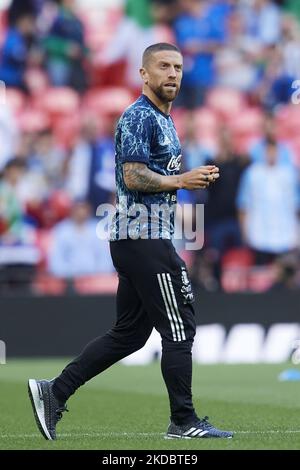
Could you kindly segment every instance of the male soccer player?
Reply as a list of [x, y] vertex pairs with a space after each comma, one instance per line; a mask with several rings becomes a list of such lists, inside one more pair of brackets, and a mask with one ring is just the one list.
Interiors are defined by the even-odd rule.
[[193, 406], [191, 389], [192, 373], [192, 345], [195, 332], [195, 321], [192, 303], [194, 299], [185, 264], [175, 251], [171, 239], [174, 229], [174, 205], [176, 201], [176, 190], [183, 188], [190, 190], [205, 188], [220, 176], [216, 166], [203, 166], [179, 175], [181, 152], [180, 145], [170, 113], [171, 105], [179, 91], [182, 75], [182, 55], [176, 46], [166, 43], [157, 43], [144, 50], [142, 67], [140, 71], [143, 82], [143, 94], [122, 114], [116, 130], [116, 161], [117, 207], [111, 230], [110, 248], [113, 262], [119, 276], [119, 285], [117, 295], [117, 320], [115, 326], [102, 337], [98, 337], [87, 345], [79, 356], [66, 366], [60, 375], [52, 380], [29, 380], [29, 393], [38, 427], [45, 438], [51, 440], [56, 439], [56, 425], [66, 407], [66, 401], [80, 386], [118, 361], [144, 346], [154, 327], [160, 333], [162, 340], [162, 355], [161, 364], [162, 374], [168, 391], [171, 414], [170, 423], [166, 434], [166, 438], [206, 438], [210, 437], [231, 438], [233, 433], [215, 428], [208, 421], [207, 417], [199, 419]]

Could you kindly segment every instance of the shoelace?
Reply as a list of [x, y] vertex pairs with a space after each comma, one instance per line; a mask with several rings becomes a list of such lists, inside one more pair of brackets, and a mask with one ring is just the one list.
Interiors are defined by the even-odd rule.
[[198, 423], [203, 429], [209, 429], [213, 428], [213, 425], [208, 421], [209, 417], [207, 416], [203, 417], [205, 418], [199, 420]]
[[56, 410], [57, 419], [58, 421], [62, 419], [63, 412], [69, 412], [69, 411], [66, 405], [64, 405], [64, 406], [57, 409]]

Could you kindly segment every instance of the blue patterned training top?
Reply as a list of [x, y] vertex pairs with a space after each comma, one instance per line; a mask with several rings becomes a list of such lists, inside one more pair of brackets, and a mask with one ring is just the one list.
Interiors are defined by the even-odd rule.
[[115, 136], [116, 156], [116, 177], [117, 197], [116, 212], [112, 222], [110, 237], [111, 241], [129, 238], [135, 239], [140, 238], [157, 238], [170, 239], [174, 232], [174, 215], [177, 198], [176, 191], [153, 193], [129, 190], [124, 182], [122, 165], [126, 162], [134, 162], [145, 163], [149, 169], [162, 175], [174, 175], [179, 173], [181, 162], [181, 146], [171, 116], [164, 114], [144, 95], [140, 95], [139, 99], [125, 110], [118, 123]]

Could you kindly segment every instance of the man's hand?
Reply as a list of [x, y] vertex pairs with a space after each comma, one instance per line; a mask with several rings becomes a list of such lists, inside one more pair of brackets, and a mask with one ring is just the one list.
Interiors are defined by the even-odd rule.
[[219, 168], [213, 165], [202, 166], [182, 174], [176, 175], [165, 176], [152, 171], [144, 163], [132, 162], [126, 162], [123, 166], [124, 181], [128, 189], [133, 191], [150, 192], [155, 193], [165, 191], [171, 191], [181, 189], [186, 189], [190, 190], [197, 189], [204, 189], [208, 187], [210, 183], [214, 182], [219, 176]]
[[184, 173], [180, 175], [181, 184], [181, 188], [191, 190], [200, 189], [204, 189], [208, 187], [210, 183], [212, 183], [219, 178], [219, 168], [213, 165], [205, 165], [207, 166], [202, 166], [194, 169], [190, 171]]

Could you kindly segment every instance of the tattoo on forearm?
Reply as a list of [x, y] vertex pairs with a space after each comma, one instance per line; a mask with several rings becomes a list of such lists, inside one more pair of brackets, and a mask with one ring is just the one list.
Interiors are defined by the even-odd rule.
[[145, 164], [137, 163], [138, 162], [130, 163], [126, 162], [123, 166], [124, 179], [127, 186], [132, 189], [137, 191], [148, 192], [158, 192], [164, 190], [162, 182], [162, 176], [150, 170]]

